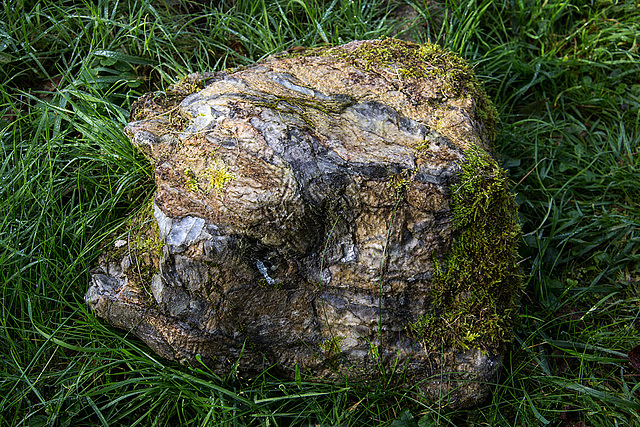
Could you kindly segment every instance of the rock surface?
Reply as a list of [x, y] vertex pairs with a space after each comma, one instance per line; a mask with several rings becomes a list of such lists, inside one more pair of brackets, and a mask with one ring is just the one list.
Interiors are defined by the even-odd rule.
[[[131, 235], [104, 254], [93, 273], [86, 299], [98, 316], [137, 335], [164, 358], [196, 362], [196, 356], [220, 374], [228, 373], [237, 362], [241, 374], [251, 375], [273, 366], [272, 372], [291, 378], [297, 368], [315, 378], [345, 378], [369, 380], [396, 374], [406, 385], [417, 385], [429, 397], [454, 406], [469, 406], [486, 397], [501, 363], [501, 344], [478, 339], [456, 323], [455, 334], [467, 334], [465, 339], [433, 339], [423, 325], [443, 328], [454, 321], [427, 322], [433, 315], [446, 320], [444, 302], [472, 299], [474, 284], [436, 293], [433, 281], [447, 270], [447, 257], [459, 235], [454, 218], [452, 186], [459, 185], [461, 166], [472, 152], [488, 151], [496, 115], [474, 77], [460, 59], [433, 46], [387, 40], [355, 42], [342, 46], [280, 55], [239, 70], [193, 75], [163, 94], [148, 94], [135, 104], [127, 133], [155, 164], [156, 196], [147, 213], [130, 221]], [[514, 290], [498, 298], [513, 305]], [[509, 318], [499, 325], [508, 328]]]

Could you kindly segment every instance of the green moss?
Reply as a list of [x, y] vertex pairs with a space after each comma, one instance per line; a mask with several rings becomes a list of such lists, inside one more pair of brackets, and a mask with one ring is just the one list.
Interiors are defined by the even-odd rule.
[[185, 186], [187, 190], [193, 193], [199, 193], [208, 194], [212, 191], [222, 192], [225, 185], [229, 182], [234, 180], [235, 178], [225, 166], [217, 166], [205, 169], [197, 175], [190, 169], [184, 169]]
[[517, 220], [517, 208], [505, 171], [485, 152], [473, 146], [466, 153], [467, 158], [461, 166], [460, 181], [451, 187], [454, 233], [455, 241], [442, 264], [434, 260], [434, 275], [432, 284], [433, 310], [409, 326], [409, 330], [421, 336], [435, 347], [445, 346], [463, 350], [470, 347], [487, 348], [501, 348], [512, 339], [512, 331], [517, 315], [516, 302], [522, 287], [522, 280], [517, 263], [517, 248], [520, 237], [520, 230]]
[[318, 120], [316, 116], [319, 112], [328, 115], [333, 115], [342, 113], [345, 109], [354, 104], [355, 100], [349, 96], [343, 95], [337, 95], [330, 99], [319, 99], [300, 97], [276, 97], [268, 102], [256, 102], [256, 106], [264, 107], [287, 113], [296, 113], [310, 129], [314, 129], [316, 126], [313, 120]]
[[219, 192], [221, 192], [225, 184], [235, 179], [233, 175], [230, 173], [226, 167], [222, 166], [223, 167], [211, 167], [203, 171], [203, 175], [208, 181], [208, 190], [214, 189]]
[[104, 259], [100, 263], [104, 265], [110, 263], [121, 263], [124, 258], [128, 256], [131, 264], [125, 273], [130, 281], [144, 291], [142, 294], [148, 303], [153, 303], [151, 288], [152, 277], [156, 272], [162, 253], [164, 243], [160, 237], [159, 228], [153, 214], [153, 201], [149, 200], [139, 211], [129, 217], [118, 229], [113, 232], [106, 242], [119, 242], [119, 244], [104, 247]]
[[405, 193], [410, 186], [412, 182], [412, 172], [416, 172], [409, 170], [405, 170], [400, 173], [395, 175], [392, 175], [387, 183], [388, 188], [390, 188], [395, 194], [397, 199], [401, 198]]
[[172, 93], [179, 94], [183, 96], [183, 98], [191, 94], [198, 92], [206, 87], [206, 78], [202, 75], [198, 73], [194, 74], [185, 76], [179, 80], [176, 84], [170, 86], [170, 90]]
[[495, 107], [489, 98], [482, 84], [476, 81], [472, 92], [473, 96], [476, 101], [476, 110], [477, 118], [484, 124], [487, 134], [487, 138], [492, 146], [495, 142], [498, 132], [499, 115]]
[[263, 278], [258, 281], [258, 285], [263, 289], [271, 289], [275, 290], [280, 289], [280, 287], [284, 284], [281, 282], [274, 282], [271, 284], [264, 278]]
[[334, 337], [319, 344], [321, 350], [328, 353], [333, 354], [337, 354], [341, 352], [341, 342], [346, 338], [342, 337]]
[[396, 39], [387, 38], [379, 40], [372, 40], [352, 50], [347, 50], [344, 46], [316, 48], [289, 54], [288, 57], [303, 56], [325, 56], [340, 59], [359, 69], [369, 72], [373, 72], [403, 79], [440, 76], [445, 77], [448, 84], [448, 89], [454, 89], [461, 83], [474, 78], [466, 62], [459, 56], [436, 45], [428, 43], [421, 45]]
[[148, 93], [137, 99], [132, 105], [129, 117], [129, 121], [134, 121], [154, 119], [164, 115], [169, 119], [161, 126], [168, 132], [172, 132], [182, 131], [188, 123], [188, 118], [183, 116], [178, 107], [186, 95], [184, 94], [170, 90], [166, 92], [161, 91]]
[[129, 117], [129, 121], [137, 121], [157, 119], [164, 116], [167, 120], [160, 122], [159, 127], [167, 133], [172, 132], [181, 132], [186, 128], [189, 123], [191, 118], [183, 114], [180, 108], [181, 103], [185, 97], [198, 91], [204, 89], [206, 81], [204, 77], [196, 74], [187, 76], [183, 78], [177, 83], [171, 86], [165, 91], [150, 92], [138, 98], [132, 105]]
[[199, 187], [197, 182], [197, 178], [193, 171], [189, 169], [185, 169], [184, 172], [185, 181], [186, 181], [185, 185], [188, 191], [193, 192], [191, 193], [200, 192]]

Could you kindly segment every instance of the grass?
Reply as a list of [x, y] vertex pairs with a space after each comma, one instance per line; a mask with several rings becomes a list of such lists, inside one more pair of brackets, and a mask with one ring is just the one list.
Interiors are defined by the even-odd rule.
[[[420, 426], [471, 425], [634, 426], [640, 414], [639, 373], [630, 363], [626, 353], [640, 342], [638, 327], [640, 274], [640, 7], [632, 0], [446, 0], [440, 4], [415, 1], [345, 0], [220, 1], [211, 6], [198, 2], [123, 1], [6, 1], [0, 7], [0, 254], [2, 305], [0, 344], [0, 424], [13, 426], [150, 425], [363, 425]], [[187, 73], [248, 64], [267, 55], [300, 45], [310, 47], [389, 35], [397, 25], [393, 11], [398, 4], [413, 4], [420, 19], [407, 33], [454, 50], [471, 62], [497, 107], [502, 121], [497, 150], [515, 185], [524, 235], [521, 251], [526, 282], [519, 323], [491, 401], [476, 409], [452, 411], [425, 404], [413, 390], [384, 385], [370, 389], [359, 384], [316, 384], [301, 378], [285, 383], [266, 372], [258, 379], [220, 378], [202, 366], [181, 366], [157, 358], [139, 341], [98, 321], [84, 306], [83, 295], [102, 240], [119, 229], [124, 219], [145, 204], [153, 191], [152, 169], [122, 133], [132, 101], [149, 90], [162, 90]]]

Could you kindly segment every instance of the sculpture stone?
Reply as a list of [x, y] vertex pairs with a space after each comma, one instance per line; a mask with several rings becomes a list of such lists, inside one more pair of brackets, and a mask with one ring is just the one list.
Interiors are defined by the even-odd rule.
[[192, 75], [165, 93], [147, 94], [134, 105], [126, 132], [155, 165], [157, 191], [152, 205], [130, 221], [131, 234], [105, 251], [93, 273], [86, 299], [97, 315], [141, 338], [156, 352], [167, 359], [206, 364], [221, 375], [237, 368], [242, 375], [255, 375], [267, 368], [286, 378], [298, 371], [318, 379], [374, 380], [393, 377], [407, 385], [416, 385], [429, 398], [457, 407], [470, 406], [488, 395], [511, 335], [520, 283], [515, 250], [519, 235], [515, 205], [505, 174], [489, 153], [497, 115], [471, 71], [460, 58], [437, 47], [389, 39], [354, 42], [337, 47], [285, 52], [251, 66], [223, 72]]

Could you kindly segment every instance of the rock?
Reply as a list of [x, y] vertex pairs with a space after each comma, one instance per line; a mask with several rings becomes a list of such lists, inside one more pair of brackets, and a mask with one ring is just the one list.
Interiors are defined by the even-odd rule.
[[127, 133], [154, 163], [157, 188], [153, 205], [129, 223], [131, 240], [106, 251], [92, 277], [86, 300], [97, 314], [115, 326], [132, 331], [164, 358], [204, 364], [222, 375], [238, 368], [240, 375], [254, 375], [266, 370], [291, 378], [296, 370], [315, 378], [373, 381], [392, 378], [402, 385], [417, 385], [427, 398], [458, 407], [469, 406], [487, 397], [511, 334], [520, 282], [515, 253], [519, 234], [515, 205], [505, 174], [489, 153], [497, 116], [480, 85], [460, 58], [435, 46], [389, 40], [356, 41], [342, 46], [284, 53], [257, 64], [232, 71], [192, 75], [163, 94], [148, 94], [135, 103]]

